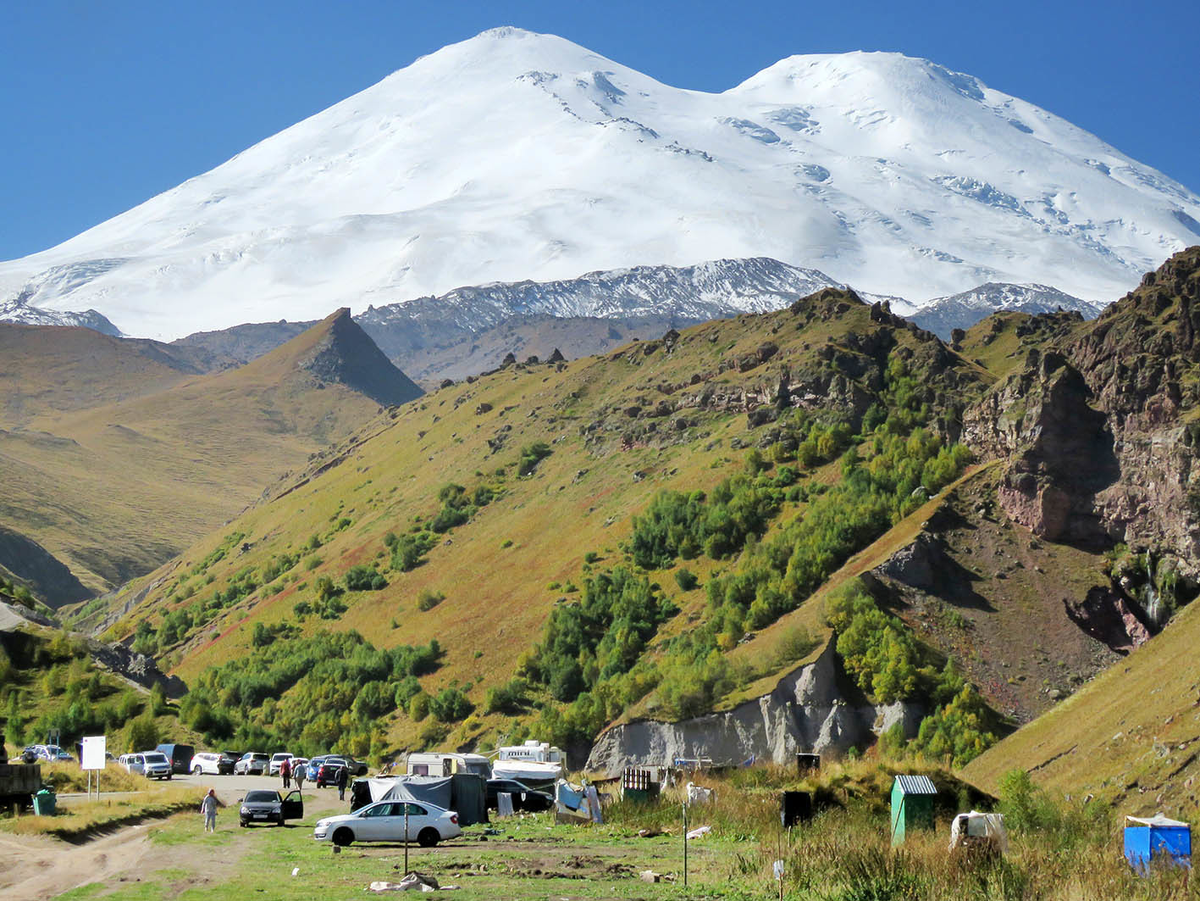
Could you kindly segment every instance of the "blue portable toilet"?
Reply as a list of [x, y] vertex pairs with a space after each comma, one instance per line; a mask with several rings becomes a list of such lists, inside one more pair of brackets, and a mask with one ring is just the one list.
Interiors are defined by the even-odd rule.
[[1190, 856], [1191, 850], [1190, 827], [1187, 823], [1171, 819], [1159, 814], [1152, 818], [1127, 817], [1124, 833], [1125, 857], [1135, 870], [1146, 872], [1152, 861], [1168, 857], [1177, 865], [1190, 868]]

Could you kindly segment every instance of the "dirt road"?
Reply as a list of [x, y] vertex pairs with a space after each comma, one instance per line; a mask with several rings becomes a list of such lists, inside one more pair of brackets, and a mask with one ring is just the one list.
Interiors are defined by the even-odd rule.
[[[0, 899], [16, 901], [38, 901], [49, 899], [78, 886], [94, 882], [112, 883], [139, 880], [168, 865], [178, 866], [179, 860], [167, 861], [148, 839], [157, 823], [147, 822], [121, 828], [114, 833], [76, 844], [45, 836], [25, 836], [0, 833], [0, 857], [6, 862], [0, 869]], [[204, 790], [214, 787], [225, 808], [218, 816], [218, 828], [237, 830], [237, 802], [249, 789], [281, 789], [282, 781], [277, 777], [179, 776], [173, 782], [196, 785], [197, 791], [196, 829], [199, 833], [202, 823], [198, 811], [199, 798]], [[212, 849], [211, 855], [188, 853], [187, 867], [202, 873], [239, 854], [252, 841], [256, 830], [240, 830], [241, 834], [235, 844]], [[346, 802], [338, 802], [336, 789], [315, 790], [306, 787], [303, 792], [306, 819], [310, 822], [313, 814], [347, 810]]]

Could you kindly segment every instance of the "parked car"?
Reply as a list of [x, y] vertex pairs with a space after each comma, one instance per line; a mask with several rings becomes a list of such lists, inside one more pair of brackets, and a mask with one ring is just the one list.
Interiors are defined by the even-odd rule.
[[74, 757], [57, 745], [46, 745], [38, 744], [25, 747], [22, 757], [31, 762], [39, 760], [53, 762], [74, 761]]
[[293, 791], [283, 798], [277, 790], [254, 790], [249, 792], [240, 800], [239, 823], [243, 828], [252, 822], [273, 823], [280, 826], [288, 819], [303, 819], [303, 802], [299, 791]]
[[[423, 847], [431, 847], [442, 841], [462, 835], [457, 813], [425, 802], [381, 801], [362, 808], [352, 813], [320, 819], [315, 825], [313, 837], [317, 841], [330, 841], [339, 846], [346, 846], [355, 841], [386, 841], [399, 842], [415, 840]], [[406, 810], [408, 831], [405, 832]]]
[[254, 752], [246, 752], [234, 765], [234, 775], [249, 775], [254, 774], [265, 775], [271, 758], [266, 753]]
[[189, 770], [194, 775], [225, 775], [233, 773], [236, 760], [222, 752], [198, 752], [190, 759]]
[[554, 799], [549, 793], [532, 789], [517, 780], [505, 779], [488, 779], [486, 787], [486, 804], [489, 809], [498, 809], [498, 793], [507, 793], [511, 795], [513, 810], [535, 812], [548, 810], [554, 808]]
[[269, 764], [268, 775], [275, 776], [280, 774], [280, 770], [283, 760], [294, 758], [293, 754], [286, 752], [280, 752], [272, 755]]
[[364, 761], [359, 760], [349, 755], [338, 755], [345, 761], [351, 776], [366, 776], [369, 771], [369, 765]]
[[154, 751], [126, 753], [119, 758], [117, 763], [130, 773], [143, 775], [149, 778], [165, 779], [170, 780], [173, 774], [171, 763], [162, 752]]
[[328, 755], [318, 769], [316, 780], [316, 784], [318, 788], [328, 785], [333, 785], [337, 783], [339, 770], [347, 769], [346, 761], [342, 758]]
[[326, 759], [327, 755], [315, 756], [308, 761], [308, 770], [306, 776], [307, 781], [316, 782], [320, 767]]
[[193, 746], [184, 744], [165, 743], [157, 745], [157, 750], [165, 755], [170, 761], [174, 772], [178, 774], [186, 774], [191, 771], [191, 762], [195, 752]]

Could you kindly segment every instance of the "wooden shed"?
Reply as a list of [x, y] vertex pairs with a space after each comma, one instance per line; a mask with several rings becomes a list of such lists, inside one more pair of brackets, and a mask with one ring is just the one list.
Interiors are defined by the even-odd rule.
[[893, 845], [903, 844], [908, 831], [915, 828], [933, 829], [934, 823], [934, 805], [938, 792], [931, 779], [925, 776], [897, 775], [894, 781], [891, 794], [891, 841]]

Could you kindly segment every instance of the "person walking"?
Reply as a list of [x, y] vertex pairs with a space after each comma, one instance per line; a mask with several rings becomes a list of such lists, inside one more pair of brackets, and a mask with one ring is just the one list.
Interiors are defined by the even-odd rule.
[[282, 777], [283, 783], [283, 787], [286, 791], [290, 786], [291, 766], [290, 758], [284, 758], [281, 763], [279, 771]]
[[297, 790], [301, 790], [307, 774], [305, 765], [302, 764], [297, 766], [294, 771], [294, 779]]
[[203, 799], [200, 808], [204, 818], [204, 829], [206, 833], [211, 832], [215, 832], [215, 827], [218, 804], [218, 801], [215, 795], [215, 790], [210, 788], [207, 794]]
[[336, 783], [339, 794], [339, 800], [345, 800], [345, 792], [348, 776], [348, 766], [340, 767], [336, 777]]

